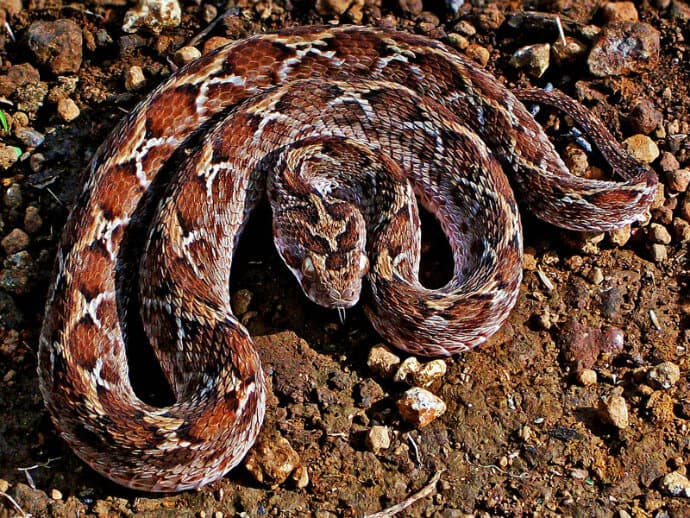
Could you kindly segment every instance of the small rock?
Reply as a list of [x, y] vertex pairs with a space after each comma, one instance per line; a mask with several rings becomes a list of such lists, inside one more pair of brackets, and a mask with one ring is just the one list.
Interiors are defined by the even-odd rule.
[[397, 407], [400, 414], [405, 421], [417, 427], [424, 427], [443, 414], [446, 410], [446, 405], [442, 400], [427, 390], [417, 387], [413, 387], [405, 392], [402, 398], [397, 401]]
[[36, 207], [31, 205], [26, 208], [24, 219], [24, 228], [30, 235], [36, 232], [41, 229], [42, 223], [42, 219], [39, 213], [39, 209]]
[[670, 152], [664, 151], [661, 155], [659, 162], [661, 169], [666, 173], [674, 171], [680, 168], [680, 164], [674, 155]]
[[15, 92], [18, 87], [31, 83], [36, 83], [40, 81], [40, 75], [38, 70], [28, 63], [21, 63], [23, 64], [12, 65], [5, 75], [0, 76], [0, 95], [9, 97]]
[[376, 374], [383, 378], [387, 378], [392, 376], [401, 362], [400, 358], [383, 345], [378, 345], [371, 349], [367, 362], [367, 366]]
[[536, 44], [525, 46], [517, 50], [512, 56], [509, 63], [516, 68], [525, 68], [530, 75], [537, 78], [542, 76], [549, 66], [550, 53], [551, 47], [548, 43]]
[[11, 16], [18, 14], [22, 11], [22, 0], [0, 0], [0, 9], [4, 10], [5, 12]]
[[640, 134], [636, 134], [624, 140], [622, 144], [627, 151], [635, 158], [640, 161], [648, 164], [657, 159], [660, 153], [658, 147], [654, 141], [646, 135]]
[[671, 362], [663, 362], [651, 368], [647, 374], [647, 378], [651, 385], [660, 389], [667, 390], [674, 386], [680, 379], [680, 370], [678, 366]]
[[453, 30], [462, 35], [466, 37], [471, 37], [475, 35], [477, 31], [475, 27], [469, 22], [465, 20], [461, 20], [453, 26]]
[[266, 484], [275, 487], [283, 483], [301, 465], [299, 456], [286, 439], [280, 436], [275, 436], [271, 438], [261, 439], [252, 447], [245, 460], [245, 467], [257, 482]]
[[4, 479], [0, 479], [0, 492], [7, 492], [7, 491], [9, 488], [9, 483]]
[[201, 53], [196, 47], [190, 46], [184, 46], [177, 50], [174, 55], [174, 61], [176, 64], [181, 66], [191, 62], [201, 57]]
[[29, 291], [31, 280], [35, 272], [35, 266], [30, 255], [25, 249], [9, 256], [3, 261], [3, 268], [0, 272], [0, 288], [10, 293], [17, 295], [25, 295]]
[[634, 133], [649, 134], [657, 128], [663, 126], [663, 116], [651, 101], [644, 99], [634, 105], [626, 120], [626, 121]]
[[379, 384], [369, 378], [367, 378], [357, 385], [357, 390], [356, 394], [357, 396], [358, 406], [367, 409], [371, 408], [376, 403], [382, 400], [386, 394]]
[[627, 1], [623, 1], [619, 2], [609, 2], [604, 5], [601, 10], [602, 16], [606, 23], [615, 22], [637, 22], [639, 18], [637, 10], [633, 2]]
[[25, 146], [31, 148], [35, 148], [40, 146], [45, 140], [45, 136], [41, 133], [32, 128], [22, 127], [24, 128], [18, 128], [15, 132], [15, 137]]
[[656, 263], [660, 263], [666, 261], [668, 254], [666, 246], [662, 244], [655, 244], [650, 245], [650, 249], [651, 259]]
[[420, 362], [418, 361], [416, 357], [409, 357], [401, 363], [394, 376], [393, 379], [396, 382], [402, 382], [412, 384], [417, 373], [420, 370], [421, 366]]
[[231, 299], [231, 307], [233, 312], [236, 316], [240, 317], [248, 311], [253, 297], [253, 293], [249, 290], [245, 289], [241, 289], [232, 294]]
[[584, 480], [588, 478], [589, 476], [589, 472], [585, 469], [572, 469], [570, 472], [571, 479], [572, 478], [576, 480]]
[[438, 379], [444, 376], [447, 370], [447, 366], [444, 360], [438, 359], [437, 360], [433, 360], [422, 365], [413, 375], [413, 381], [415, 385], [426, 387], [430, 386]]
[[661, 490], [667, 494], [674, 497], [679, 497], [690, 498], [690, 482], [686, 476], [678, 472], [672, 472], [663, 477], [660, 484]]
[[210, 4], [204, 4], [202, 7], [202, 18], [207, 24], [212, 22], [218, 14], [218, 10], [214, 5]]
[[576, 375], [578, 383], [583, 386], [589, 386], [597, 384], [597, 374], [594, 370], [588, 369], [583, 369], [578, 371]]
[[37, 62], [49, 68], [53, 74], [76, 73], [82, 64], [82, 31], [78, 24], [68, 19], [60, 19], [55, 21], [39, 21], [32, 23], [27, 31], [27, 45], [34, 55]]
[[590, 72], [596, 76], [601, 77], [626, 74], [632, 72], [638, 72], [654, 64], [658, 59], [660, 47], [660, 34], [655, 28], [646, 23], [628, 22], [615, 22], [606, 25], [601, 31], [591, 50], [587, 61]]
[[471, 43], [465, 51], [468, 57], [469, 57], [482, 66], [486, 66], [490, 58], [489, 50], [479, 44]]
[[680, 211], [680, 217], [684, 219], [686, 221], [690, 222], [690, 196], [686, 196], [682, 203], [681, 202]]
[[663, 225], [656, 223], [651, 223], [649, 226], [649, 237], [652, 242], [666, 245], [670, 244], [672, 239], [670, 234], [667, 229]]
[[12, 209], [16, 209], [20, 207], [23, 203], [23, 197], [21, 187], [18, 183], [12, 183], [7, 189], [3, 197], [3, 201], [6, 207]]
[[63, 496], [61, 492], [57, 489], [52, 489], [50, 493], [50, 497], [54, 500], [59, 501], [57, 500], [62, 500]]
[[455, 33], [448, 33], [448, 42], [456, 48], [460, 50], [465, 50], [469, 46], [469, 42], [467, 38], [461, 34]]
[[423, 10], [423, 4], [422, 0], [398, 0], [398, 5], [401, 11], [408, 13], [414, 16], [418, 16]]
[[1, 240], [0, 244], [7, 255], [11, 255], [25, 249], [29, 244], [30, 238], [22, 229], [16, 228]]
[[378, 454], [388, 449], [391, 443], [389, 427], [376, 425], [371, 428], [367, 434], [365, 440], [367, 446], [373, 453]]
[[587, 153], [579, 146], [573, 143], [568, 143], [562, 152], [562, 157], [571, 173], [576, 176], [584, 176], [589, 166]]
[[145, 27], [155, 34], [159, 34], [165, 27], [177, 27], [181, 21], [181, 10], [178, 0], [139, 0], [138, 6], [126, 12], [123, 22], [122, 30], [127, 33], [134, 33], [141, 27]]
[[684, 192], [688, 191], [688, 187], [690, 184], [690, 168], [684, 168], [682, 169], [678, 169], [672, 172], [667, 175], [667, 183], [670, 189], [676, 192]]
[[505, 16], [501, 10], [501, 6], [489, 2], [485, 9], [481, 11], [477, 19], [477, 22], [480, 28], [485, 31], [497, 30], [505, 21]]
[[682, 243], [686, 243], [690, 242], [690, 224], [686, 221], [679, 218], [674, 218], [672, 224], [673, 228], [674, 236], [677, 242]]
[[144, 74], [143, 69], [139, 66], [134, 65], [128, 68], [125, 73], [125, 88], [130, 91], [139, 89], [144, 85], [146, 80]]
[[8, 169], [18, 160], [21, 155], [21, 150], [13, 146], [9, 146], [1, 142], [0, 143], [0, 169], [4, 170]]
[[572, 64], [584, 57], [584, 56], [588, 49], [586, 45], [580, 41], [569, 36], [566, 36], [565, 40], [565, 44], [559, 39], [551, 45], [551, 59], [556, 66], [562, 66]]
[[614, 426], [619, 429], [624, 429], [628, 427], [629, 421], [627, 405], [625, 399], [615, 390], [609, 395], [600, 400], [598, 410], [600, 416], [605, 422]]
[[594, 284], [596, 285], [600, 285], [603, 281], [604, 279], [604, 275], [602, 270], [600, 267], [597, 267], [593, 268], [589, 276], [590, 281]]
[[612, 243], [618, 246], [624, 246], [629, 240], [632, 234], [632, 230], [631, 225], [625, 225], [614, 230], [609, 233], [609, 238]]
[[64, 97], [58, 101], [57, 108], [57, 112], [60, 117], [66, 122], [70, 122], [75, 119], [80, 115], [80, 111], [77, 105], [72, 99], [68, 97]]

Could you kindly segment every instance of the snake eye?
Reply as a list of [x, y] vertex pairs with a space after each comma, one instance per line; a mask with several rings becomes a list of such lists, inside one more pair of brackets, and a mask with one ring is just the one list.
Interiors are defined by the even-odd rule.
[[307, 278], [313, 278], [315, 274], [315, 267], [310, 257], [306, 256], [303, 261], [301, 269], [303, 274]]
[[368, 257], [364, 254], [361, 254], [360, 257], [359, 265], [360, 273], [363, 275], [367, 274], [369, 270], [369, 261]]

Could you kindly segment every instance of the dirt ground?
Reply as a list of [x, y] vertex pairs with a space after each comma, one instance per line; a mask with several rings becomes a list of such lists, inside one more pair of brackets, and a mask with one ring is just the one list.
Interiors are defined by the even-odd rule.
[[[0, 129], [0, 141], [23, 157], [2, 169], [0, 304], [0, 515], [67, 516], [364, 516], [400, 503], [440, 475], [430, 493], [402, 512], [400, 516], [550, 516], [643, 517], [690, 516], [690, 485], [684, 475], [690, 462], [688, 352], [690, 345], [690, 299], [687, 250], [690, 197], [683, 182], [689, 163], [690, 6], [677, 0], [636, 1], [633, 11], [660, 34], [659, 56], [615, 75], [595, 76], [587, 55], [613, 16], [597, 1], [447, 2], [424, 0], [329, 2], [298, 1], [183, 2], [181, 25], [156, 35], [145, 29], [126, 35], [121, 26], [128, 7], [124, 0], [94, 0], [83, 3], [49, 0], [16, 1], [0, 0], [0, 18], [13, 33], [0, 26], [0, 108], [9, 120], [8, 130]], [[261, 438], [269, 446], [284, 437], [298, 454], [309, 480], [290, 480], [274, 487], [258, 482], [243, 465], [204, 489], [173, 495], [144, 494], [122, 489], [91, 471], [61, 442], [44, 409], [36, 374], [36, 348], [57, 239], [81, 181], [81, 170], [116, 122], [173, 70], [176, 52], [229, 7], [236, 8], [195, 43], [201, 51], [212, 36], [233, 39], [286, 26], [330, 22], [383, 25], [429, 35], [460, 47], [510, 87], [551, 83], [582, 101], [604, 120], [619, 141], [645, 133], [661, 152], [651, 163], [664, 185], [649, 220], [623, 233], [594, 237], [558, 230], [523, 212], [526, 245], [525, 276], [517, 304], [504, 328], [479, 350], [446, 361], [447, 373], [428, 388], [447, 404], [447, 412], [426, 427], [416, 428], [402, 420], [395, 404], [408, 387], [371, 371], [366, 364], [371, 348], [381, 342], [358, 307], [345, 318], [309, 303], [273, 248], [268, 210], [264, 206], [252, 220], [238, 254], [231, 289], [260, 351], [272, 392]], [[554, 20], [543, 13], [561, 14], [566, 35], [583, 43], [583, 53], [571, 63], [552, 62], [541, 77], [511, 63], [511, 55], [524, 46], [558, 41]], [[32, 23], [72, 19], [83, 39], [83, 55], [44, 59], [32, 44]], [[438, 227], [427, 217], [424, 234], [424, 283], [439, 284], [448, 273], [448, 251]], [[566, 120], [541, 114], [561, 148], [581, 158], [564, 137]], [[375, 450], [366, 438], [373, 426], [387, 426], [390, 447]], [[144, 85], [125, 82], [135, 65], [143, 68]], [[147, 363], [135, 367], [133, 377], [149, 377], [154, 367]], [[526, 27], [522, 8], [537, 11]]]

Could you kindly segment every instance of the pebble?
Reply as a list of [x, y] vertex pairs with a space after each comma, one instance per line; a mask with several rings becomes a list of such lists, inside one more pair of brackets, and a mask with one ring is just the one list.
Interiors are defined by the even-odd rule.
[[0, 492], [7, 492], [7, 491], [9, 488], [9, 483], [4, 479], [0, 479]]
[[599, 402], [598, 411], [600, 416], [605, 422], [614, 426], [619, 429], [624, 429], [628, 427], [629, 423], [629, 419], [627, 405], [625, 399], [620, 395], [620, 391], [618, 389], [614, 389], [611, 394], [603, 398]]
[[43, 222], [37, 207], [31, 205], [26, 208], [24, 217], [23, 224], [25, 231], [31, 234], [36, 233], [41, 227]]
[[633, 22], [637, 22], [639, 18], [637, 10], [633, 2], [629, 1], [622, 1], [620, 2], [609, 2], [604, 5], [601, 10], [602, 16], [606, 23], [615, 22], [622, 22], [626, 21]]
[[174, 61], [176, 64], [181, 66], [196, 60], [201, 56], [201, 51], [195, 47], [191, 46], [183, 46], [175, 52], [174, 57]]
[[661, 155], [661, 157], [659, 161], [659, 165], [664, 172], [667, 173], [674, 171], [680, 168], [680, 164], [674, 155], [668, 151], [664, 151]]
[[686, 476], [676, 471], [674, 471], [664, 476], [660, 484], [662, 491], [671, 496], [678, 497], [690, 498], [690, 482]]
[[59, 501], [57, 500], [62, 500], [63, 496], [63, 494], [57, 489], [52, 489], [50, 492], [50, 497], [54, 500]]
[[418, 16], [423, 10], [423, 4], [422, 0], [398, 0], [398, 5], [401, 11], [408, 13], [414, 16]]
[[0, 143], [0, 169], [8, 169], [18, 160], [21, 155], [21, 150], [13, 146], [9, 146], [1, 142]]
[[488, 3], [487, 7], [480, 13], [477, 19], [477, 22], [481, 30], [488, 31], [496, 30], [505, 22], [505, 17], [499, 5]]
[[448, 33], [448, 42], [456, 48], [460, 50], [464, 50], [469, 46], [469, 42], [467, 38], [461, 34], [455, 33]]
[[626, 119], [626, 121], [634, 133], [648, 134], [663, 125], [663, 114], [655, 107], [654, 103], [646, 99], [636, 102]]
[[559, 39], [551, 45], [551, 59], [556, 66], [560, 66], [572, 64], [584, 56], [588, 49], [586, 45], [580, 41], [567, 35], [565, 39], [565, 44]]
[[649, 226], [649, 237], [652, 242], [666, 245], [671, 243], [672, 238], [670, 234], [667, 229], [663, 225], [656, 223], [651, 223]]
[[590, 73], [598, 77], [622, 75], [632, 72], [638, 72], [654, 64], [658, 59], [660, 47], [660, 34], [655, 28], [648, 24], [635, 22], [616, 22], [605, 25], [593, 45], [587, 60]]
[[125, 76], [124, 80], [125, 88], [129, 91], [136, 90], [140, 88], [144, 85], [146, 81], [143, 70], [140, 66], [135, 65], [128, 68], [125, 72]]
[[655, 243], [651, 245], [649, 249], [650, 251], [651, 259], [656, 263], [661, 263], [667, 260], [668, 254], [666, 246], [662, 244]]
[[397, 407], [400, 414], [404, 420], [416, 427], [424, 427], [446, 412], [446, 404], [439, 398], [430, 392], [420, 387], [413, 387], [405, 392], [401, 398], [397, 401]]
[[568, 143], [563, 151], [562, 156], [568, 168], [573, 175], [582, 177], [584, 176], [589, 166], [587, 153], [578, 145], [574, 143]]
[[466, 55], [482, 66], [486, 66], [490, 58], [490, 54], [488, 50], [484, 47], [475, 43], [471, 43], [465, 51]]
[[368, 356], [367, 365], [371, 371], [383, 378], [387, 378], [393, 376], [401, 362], [400, 358], [384, 345], [379, 345], [372, 348]]
[[60, 117], [66, 122], [70, 122], [77, 118], [80, 114], [80, 110], [76, 104], [72, 99], [68, 97], [64, 97], [58, 101], [57, 108], [57, 112]]
[[26, 37], [27, 45], [38, 63], [49, 68], [53, 74], [75, 73], [80, 69], [82, 61], [82, 32], [80, 26], [70, 19], [60, 19], [53, 21], [39, 21], [32, 23], [27, 31]]
[[3, 197], [3, 201], [6, 207], [12, 209], [18, 208], [22, 205], [23, 201], [23, 197], [21, 187], [18, 183], [14, 183], [9, 186], [5, 192]]
[[178, 0], [140, 0], [137, 4], [135, 8], [128, 10], [125, 14], [122, 27], [122, 30], [127, 33], [134, 33], [141, 27], [146, 27], [155, 34], [159, 34], [165, 27], [177, 27], [181, 21], [181, 10]]
[[596, 362], [601, 352], [618, 351], [622, 350], [624, 343], [624, 334], [618, 327], [607, 326], [600, 330], [586, 326], [574, 319], [570, 319], [563, 324], [559, 339], [564, 360], [577, 371], [591, 368]]
[[641, 134], [636, 134], [622, 141], [623, 146], [633, 157], [642, 162], [647, 164], [651, 163], [659, 157], [660, 152], [658, 147], [654, 141], [648, 136]]
[[576, 377], [578, 383], [583, 386], [589, 386], [597, 384], [597, 374], [594, 370], [588, 369], [583, 369], [577, 372]]
[[25, 249], [29, 245], [30, 239], [26, 232], [19, 228], [15, 228], [6, 236], [0, 242], [0, 244], [7, 255], [12, 255]]
[[596, 285], [600, 285], [603, 281], [604, 279], [604, 275], [602, 270], [600, 267], [597, 267], [593, 268], [589, 276], [590, 281], [594, 284]]
[[232, 294], [231, 299], [231, 306], [232, 310], [235, 315], [240, 317], [248, 311], [250, 305], [253, 298], [253, 294], [250, 290], [244, 289], [240, 289]]
[[682, 219], [678, 218], [674, 218], [672, 224], [674, 235], [677, 241], [681, 243], [686, 243], [690, 241], [690, 223]]
[[44, 142], [45, 138], [44, 134], [41, 133], [34, 129], [26, 127], [22, 127], [15, 131], [15, 137], [25, 146], [31, 148], [35, 148], [39, 146]]
[[510, 60], [510, 64], [516, 68], [524, 68], [528, 73], [534, 77], [541, 77], [548, 68], [549, 64], [551, 47], [547, 42], [540, 44], [535, 44], [522, 47], [513, 54]]
[[570, 470], [570, 477], [576, 480], [584, 480], [588, 478], [589, 476], [589, 472], [585, 469], [576, 469], [578, 468]]
[[444, 376], [447, 370], [446, 362], [440, 359], [436, 359], [426, 363], [415, 373], [413, 375], [413, 380], [414, 384], [424, 387], [427, 387], [431, 385], [438, 379]]
[[379, 454], [388, 449], [391, 443], [389, 427], [377, 425], [371, 428], [366, 435], [365, 442], [369, 449], [376, 454]]
[[27, 251], [23, 250], [14, 254], [8, 256], [3, 262], [3, 268], [0, 272], [0, 289], [2, 289], [16, 295], [25, 295], [29, 290], [31, 279], [34, 274], [35, 268], [34, 264], [30, 255]]
[[[260, 439], [252, 448], [245, 459], [245, 467], [257, 482], [266, 484], [275, 487], [286, 481], [288, 477], [301, 467], [300, 457], [286, 439], [280, 436], [275, 436], [271, 438]], [[292, 478], [299, 481], [304, 475], [300, 469]]]
[[5, 75], [0, 75], [0, 95], [10, 97], [16, 90], [20, 86], [30, 83], [35, 83], [40, 81], [40, 75], [38, 70], [29, 63], [23, 63], [11, 66]]
[[409, 357], [401, 363], [394, 376], [393, 379], [396, 382], [402, 382], [410, 384], [413, 384], [416, 373], [421, 369], [421, 365], [416, 357]]
[[8, 15], [13, 16], [22, 11], [22, 0], [0, 0], [0, 9], [4, 10]]
[[477, 31], [475, 27], [469, 22], [465, 20], [461, 20], [453, 26], [453, 30], [462, 35], [467, 37], [471, 37], [476, 35]]
[[47, 83], [40, 81], [38, 82], [28, 83], [17, 88], [15, 93], [16, 109], [23, 112], [34, 114], [43, 106], [44, 101], [49, 89]]
[[684, 192], [688, 191], [688, 187], [690, 184], [690, 168], [685, 168], [681, 169], [678, 169], [672, 172], [667, 175], [667, 183], [670, 189], [676, 192]]
[[663, 362], [651, 368], [647, 374], [647, 378], [651, 385], [659, 389], [667, 390], [674, 386], [680, 379], [680, 369], [674, 362]]

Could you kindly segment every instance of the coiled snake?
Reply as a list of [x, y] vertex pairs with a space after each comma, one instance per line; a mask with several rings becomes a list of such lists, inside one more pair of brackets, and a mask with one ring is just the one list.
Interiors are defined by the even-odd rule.
[[[99, 149], [89, 166], [89, 177], [65, 227], [40, 339], [39, 364], [40, 388], [55, 426], [77, 455], [97, 471], [123, 485], [143, 490], [174, 491], [201, 486], [222, 476], [242, 459], [256, 437], [265, 411], [264, 375], [249, 335], [231, 312], [228, 287], [233, 251], [250, 211], [266, 191], [272, 204], [276, 247], [310, 299], [340, 309], [353, 305], [363, 290], [368, 317], [385, 340], [416, 355], [450, 355], [479, 345], [500, 327], [515, 303], [521, 276], [522, 237], [519, 213], [505, 170], [527, 206], [543, 220], [574, 230], [607, 230], [639, 219], [655, 194], [657, 176], [625, 155], [608, 132], [577, 103], [560, 93], [529, 90], [511, 93], [486, 72], [441, 43], [410, 34], [359, 27], [303, 27], [250, 38], [213, 51], [175, 73], [135, 108]], [[129, 380], [124, 338], [129, 331], [131, 282], [126, 249], [140, 234], [149, 236], [140, 266], [138, 299], [142, 323], [177, 399], [165, 409], [147, 405], [135, 395]], [[624, 180], [618, 183], [572, 177], [539, 125], [518, 99], [557, 105], [572, 116]], [[415, 195], [439, 222], [453, 249], [454, 275], [446, 286], [431, 291], [418, 283], [420, 230]]]

